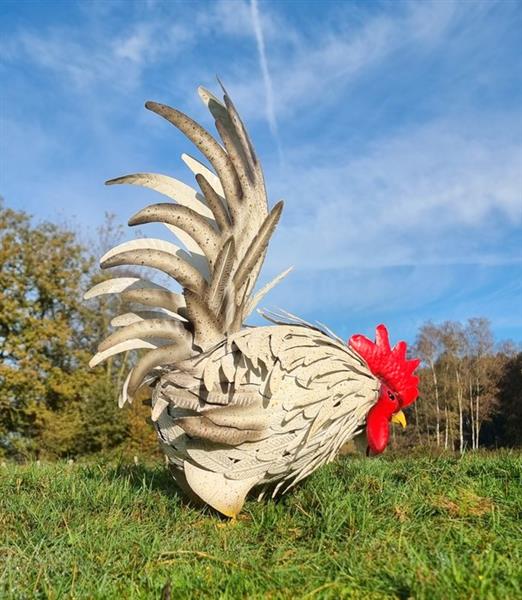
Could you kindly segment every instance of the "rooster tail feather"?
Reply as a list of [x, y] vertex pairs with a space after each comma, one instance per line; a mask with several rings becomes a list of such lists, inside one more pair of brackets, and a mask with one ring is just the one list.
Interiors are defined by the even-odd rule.
[[182, 295], [141, 278], [117, 277], [97, 285], [86, 294], [86, 299], [108, 293], [119, 294], [123, 301], [133, 306], [113, 323], [120, 328], [102, 343], [92, 363], [96, 364], [118, 353], [136, 349], [150, 349], [149, 354], [141, 358], [126, 383], [121, 400], [131, 399], [147, 376], [164, 366], [207, 350], [227, 336], [239, 330], [258, 302], [286, 273], [278, 277], [254, 296], [253, 291], [272, 235], [277, 225], [284, 205], [279, 201], [269, 213], [262, 170], [245, 127], [226, 91], [222, 102], [204, 88], [199, 88], [198, 93], [214, 119], [222, 144], [200, 125], [179, 110], [154, 102], [146, 102], [146, 108], [164, 118], [184, 134], [208, 160], [212, 169], [184, 153], [182, 159], [194, 174], [198, 190], [166, 175], [153, 173], [136, 173], [109, 180], [108, 185], [127, 184], [141, 186], [161, 193], [168, 201], [151, 205], [139, 211], [128, 221], [131, 226], [152, 223], [162, 223], [179, 239], [184, 249], [164, 240], [144, 239], [126, 242], [109, 251], [100, 261], [103, 269], [131, 265], [156, 269], [167, 275], [182, 287]]

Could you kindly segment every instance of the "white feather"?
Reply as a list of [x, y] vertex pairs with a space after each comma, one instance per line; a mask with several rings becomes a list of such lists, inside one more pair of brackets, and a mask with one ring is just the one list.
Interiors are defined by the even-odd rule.
[[129, 289], [146, 288], [166, 289], [161, 286], [150, 281], [135, 277], [116, 277], [100, 282], [94, 286], [84, 294], [84, 299], [88, 300], [101, 295], [116, 293], [120, 293]]
[[122, 408], [125, 404], [129, 400], [127, 394], [128, 385], [132, 374], [132, 368], [127, 375], [120, 394], [118, 400], [118, 404], [119, 408]]
[[134, 338], [136, 339], [127, 340], [93, 356], [93, 357], [89, 363], [89, 367], [92, 368], [114, 355], [132, 350], [143, 349], [154, 349], [160, 346], [159, 345], [150, 341]]
[[188, 167], [194, 174], [194, 175], [199, 174], [203, 175], [218, 194], [222, 197], [224, 197], [224, 191], [220, 180], [216, 174], [210, 170], [198, 160], [185, 153], [184, 152], [181, 156], [182, 159]]

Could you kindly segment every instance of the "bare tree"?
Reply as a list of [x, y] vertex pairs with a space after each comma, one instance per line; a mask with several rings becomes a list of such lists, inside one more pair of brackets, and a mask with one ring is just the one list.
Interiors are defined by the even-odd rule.
[[[457, 400], [459, 431], [459, 451], [463, 453], [465, 448], [464, 427], [464, 408], [463, 403], [464, 393], [463, 389], [462, 364], [463, 353], [465, 346], [463, 329], [460, 323], [448, 321], [440, 325], [441, 339], [444, 357], [448, 364], [448, 368], [447, 372], [453, 374], [455, 378], [454, 382], [455, 394]], [[452, 386], [446, 386], [451, 388]]]
[[415, 349], [418, 356], [429, 369], [432, 379], [435, 402], [435, 414], [436, 418], [435, 427], [435, 434], [436, 444], [439, 448], [441, 444], [440, 426], [441, 422], [439, 383], [435, 366], [440, 352], [440, 333], [437, 327], [433, 323], [429, 322], [420, 327], [415, 344]]
[[469, 381], [470, 422], [472, 445], [474, 449], [478, 448], [481, 425], [484, 419], [489, 416], [493, 408], [496, 390], [495, 379], [495, 366], [491, 359], [493, 355], [494, 343], [490, 322], [484, 318], [472, 318], [468, 320], [464, 333], [469, 369], [468, 375]]

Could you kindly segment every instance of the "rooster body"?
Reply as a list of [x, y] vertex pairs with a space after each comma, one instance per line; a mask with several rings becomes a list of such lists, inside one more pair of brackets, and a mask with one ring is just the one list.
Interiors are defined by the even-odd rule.
[[412, 374], [418, 361], [407, 361], [404, 342], [391, 349], [384, 326], [379, 326], [375, 343], [356, 335], [346, 344], [326, 329], [290, 315], [264, 315], [275, 324], [264, 327], [245, 327], [245, 321], [266, 293], [288, 273], [288, 269], [255, 294], [253, 290], [271, 237], [282, 211], [281, 201], [269, 212], [262, 170], [242, 121], [226, 92], [223, 103], [202, 87], [199, 95], [212, 114], [223, 146], [191, 118], [168, 106], [149, 102], [145, 106], [166, 119], [188, 137], [210, 162], [213, 171], [189, 155], [181, 157], [194, 173], [200, 192], [164, 174], [140, 173], [113, 179], [107, 184], [131, 184], [153, 189], [167, 197], [167, 201], [149, 206], [130, 218], [129, 225], [162, 222], [184, 244], [184, 249], [164, 240], [146, 238], [128, 241], [109, 251], [101, 260], [102, 269], [126, 265], [145, 266], [162, 271], [182, 286], [181, 294], [142, 277], [116, 277], [95, 285], [85, 298], [118, 293], [129, 310], [111, 321], [116, 330], [99, 345], [91, 367], [123, 351], [146, 350], [129, 372], [120, 397], [120, 405], [131, 401], [143, 384], [152, 387], [152, 420], [176, 481], [181, 488], [229, 516], [238, 514], [249, 491], [256, 487], [261, 497], [268, 489], [274, 495], [287, 490], [322, 465], [334, 459], [343, 443], [366, 431], [369, 448], [378, 454], [386, 446], [389, 420], [415, 399], [417, 380]]
[[272, 327], [258, 327], [241, 331], [229, 337], [210, 351], [182, 362], [161, 377], [154, 391], [153, 415], [161, 444], [172, 465], [175, 478], [184, 484], [184, 476], [192, 490], [201, 498], [225, 514], [234, 515], [240, 509], [245, 494], [253, 487], [261, 486], [260, 492], [275, 483], [273, 494], [283, 487], [287, 489], [323, 464], [334, 459], [342, 445], [363, 429], [368, 411], [376, 401], [379, 383], [358, 355], [349, 348], [319, 331], [303, 325], [280, 325]]

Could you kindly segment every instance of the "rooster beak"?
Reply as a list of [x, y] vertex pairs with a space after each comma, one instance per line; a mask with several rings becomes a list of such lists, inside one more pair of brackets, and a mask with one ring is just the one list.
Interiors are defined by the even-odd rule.
[[405, 416], [403, 412], [399, 411], [393, 415], [391, 419], [392, 424], [393, 423], [399, 424], [404, 428], [405, 428], [407, 424]]

